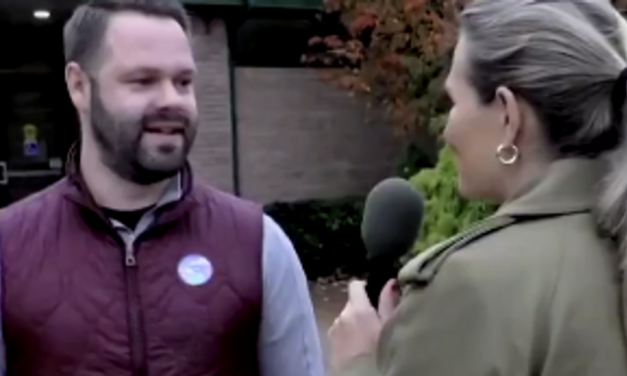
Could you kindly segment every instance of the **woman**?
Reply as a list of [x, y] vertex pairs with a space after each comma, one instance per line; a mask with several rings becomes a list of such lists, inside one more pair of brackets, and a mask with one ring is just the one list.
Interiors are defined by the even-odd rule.
[[368, 376], [380, 375], [393, 376], [627, 376], [627, 360], [620, 299], [620, 254], [627, 203], [627, 167], [619, 163], [609, 164], [603, 160], [627, 161], [623, 140], [625, 93], [627, 89], [627, 26], [607, 0], [482, 0], [468, 5], [461, 16], [461, 32], [446, 88], [454, 104], [443, 136], [455, 154], [459, 172], [459, 190], [466, 198], [494, 200], [502, 205], [495, 215], [411, 261], [399, 274], [400, 302], [396, 307], [392, 282], [383, 290], [378, 315], [368, 302], [361, 283], [351, 283], [348, 304], [330, 331], [331, 355], [336, 372], [341, 375]]

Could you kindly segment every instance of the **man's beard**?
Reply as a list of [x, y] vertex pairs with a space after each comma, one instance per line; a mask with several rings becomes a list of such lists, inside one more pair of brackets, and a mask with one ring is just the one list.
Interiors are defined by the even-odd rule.
[[[123, 179], [142, 185], [150, 185], [170, 178], [177, 174], [184, 166], [196, 135], [196, 124], [185, 114], [169, 110], [157, 111], [139, 116], [134, 119], [116, 119], [104, 106], [98, 92], [97, 86], [93, 86], [91, 106], [91, 125], [96, 142], [100, 148], [102, 160], [111, 170]], [[156, 121], [179, 121], [185, 124], [184, 131], [179, 135], [184, 138], [182, 148], [162, 148], [149, 151], [141, 142], [147, 124]]]

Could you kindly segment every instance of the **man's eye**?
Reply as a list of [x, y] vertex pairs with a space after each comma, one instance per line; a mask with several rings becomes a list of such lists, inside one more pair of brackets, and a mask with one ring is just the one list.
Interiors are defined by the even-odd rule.
[[177, 81], [177, 84], [182, 87], [187, 87], [191, 85], [193, 81], [190, 79], [181, 79]]
[[151, 78], [139, 78], [131, 80], [131, 84], [132, 83], [137, 85], [146, 86], [153, 84], [155, 80]]

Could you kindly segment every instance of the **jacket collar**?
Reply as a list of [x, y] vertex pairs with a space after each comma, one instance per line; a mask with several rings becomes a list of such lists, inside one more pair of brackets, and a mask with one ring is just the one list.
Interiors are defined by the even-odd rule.
[[[158, 207], [163, 209], [163, 214], [162, 219], [158, 222], [168, 222], [175, 219], [189, 209], [195, 201], [191, 196], [193, 188], [193, 177], [190, 164], [186, 163], [182, 169], [172, 180], [167, 186], [161, 198], [157, 204]], [[65, 191], [65, 196], [72, 201], [86, 208], [104, 218], [102, 210], [95, 202], [84, 180], [80, 171], [80, 143], [76, 142], [71, 148], [68, 154], [66, 162], [66, 176], [69, 182], [69, 189]]]
[[573, 213], [591, 211], [595, 204], [597, 187], [602, 181], [606, 168], [604, 162], [600, 160], [577, 158], [570, 158], [556, 161], [551, 164], [546, 173], [527, 193], [512, 201], [501, 206], [494, 216], [506, 216], [517, 217], [555, 215], [569, 214]]
[[597, 188], [602, 179], [606, 167], [601, 160], [581, 159], [562, 159], [551, 164], [545, 174], [524, 194], [517, 199], [503, 205], [492, 217], [471, 226], [467, 229], [447, 240], [432, 247], [414, 258], [400, 271], [399, 278], [401, 284], [409, 282], [427, 284], [433, 279], [446, 259], [452, 254], [476, 239], [515, 223], [519, 220], [530, 219], [540, 217], [564, 215], [591, 211], [594, 207]]

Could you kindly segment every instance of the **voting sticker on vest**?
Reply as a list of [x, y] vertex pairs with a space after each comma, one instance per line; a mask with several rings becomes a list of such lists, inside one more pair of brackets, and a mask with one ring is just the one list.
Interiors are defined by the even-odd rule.
[[181, 259], [178, 265], [177, 271], [180, 278], [185, 284], [192, 286], [198, 286], [209, 282], [213, 275], [214, 270], [210, 261], [204, 256], [197, 254], [190, 254]]

